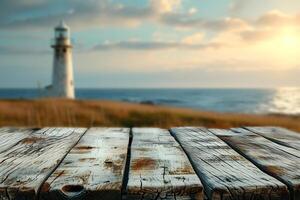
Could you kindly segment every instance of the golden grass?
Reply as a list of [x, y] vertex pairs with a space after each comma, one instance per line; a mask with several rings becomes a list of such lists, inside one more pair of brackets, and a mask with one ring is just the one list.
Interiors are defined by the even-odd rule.
[[131, 127], [159, 127], [168, 128], [176, 126], [200, 126], [220, 128], [225, 128], [245, 126], [282, 126], [293, 130], [300, 131], [300, 117], [284, 116], [269, 116], [257, 115], [235, 114], [197, 111], [196, 110], [157, 106], [136, 104], [120, 102], [104, 101], [71, 100], [57, 99], [42, 99], [40, 100], [0, 100], [0, 126], [20, 126], [33, 127], [56, 126], [67, 126], [82, 127], [101, 126], [110, 127], [114, 126]]

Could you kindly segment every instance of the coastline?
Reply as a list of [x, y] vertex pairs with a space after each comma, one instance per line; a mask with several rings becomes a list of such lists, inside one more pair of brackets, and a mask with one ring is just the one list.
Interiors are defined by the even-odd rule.
[[75, 127], [90, 127], [95, 126], [110, 127], [114, 126], [127, 127], [159, 127], [166, 128], [178, 126], [202, 126], [212, 128], [226, 128], [246, 126], [281, 126], [296, 131], [300, 131], [300, 116], [278, 115], [265, 115], [213, 112], [166, 106], [152, 105], [113, 101], [103, 100], [78, 100], [56, 99], [22, 100], [8, 100], [2, 99], [0, 102], [0, 127], [7, 126], [34, 127], [56, 126]]

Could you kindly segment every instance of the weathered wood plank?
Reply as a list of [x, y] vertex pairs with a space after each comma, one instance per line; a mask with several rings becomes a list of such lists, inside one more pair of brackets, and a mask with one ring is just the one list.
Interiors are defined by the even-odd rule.
[[274, 178], [264, 173], [253, 164], [239, 154], [217, 137], [206, 129], [202, 128], [184, 127], [180, 128], [174, 128], [170, 130], [183, 147], [193, 163], [194, 167], [202, 182], [207, 196], [209, 199], [218, 200], [236, 199], [251, 200], [255, 199], [259, 200], [266, 199], [288, 199], [288, 192], [286, 186], [282, 183]]
[[0, 153], [1, 153], [11, 148], [19, 142], [30, 135], [33, 131], [32, 129], [28, 128], [20, 128], [6, 127], [4, 128], [0, 128]]
[[[252, 162], [262, 170], [267, 173], [275, 177], [286, 184], [289, 188], [291, 199], [300, 199], [300, 164], [299, 151], [285, 146], [280, 145], [269, 140], [259, 135], [253, 135], [253, 133], [247, 130], [240, 128], [236, 128], [231, 131], [227, 130], [213, 130], [220, 138]], [[227, 132], [223, 137], [222, 132]], [[241, 137], [236, 135], [242, 133]], [[230, 137], [230, 132], [232, 134]], [[246, 135], [249, 133], [251, 135]]]
[[128, 184], [126, 189], [127, 195], [127, 199], [183, 199], [203, 199], [203, 191], [201, 182], [195, 173], [188, 159], [180, 146], [170, 134], [168, 131], [155, 128], [135, 128], [132, 130], [133, 136], [131, 151], [131, 155]]
[[72, 146], [77, 142], [86, 129], [78, 128], [45, 128], [29, 134], [18, 142], [13, 145], [6, 145], [12, 147], [0, 153], [0, 199], [36, 199], [36, 196], [41, 185], [44, 181], [52, 172]]
[[122, 183], [126, 161], [129, 141], [129, 129], [123, 128], [90, 128], [85, 134], [74, 148], [70, 152], [66, 157], [61, 164], [43, 185], [40, 194], [40, 199], [48, 200], [59, 199], [84, 199], [88, 200], [103, 199], [121, 199], [121, 193]]
[[297, 133], [284, 128], [278, 127], [245, 127], [246, 129], [258, 134], [274, 142], [285, 146], [294, 148], [298, 150], [300, 150], [300, 133]]

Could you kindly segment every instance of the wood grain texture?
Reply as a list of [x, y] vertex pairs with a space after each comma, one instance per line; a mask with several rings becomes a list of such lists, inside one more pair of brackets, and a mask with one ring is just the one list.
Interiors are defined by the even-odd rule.
[[28, 128], [20, 128], [7, 127], [3, 128], [0, 128], [0, 153], [2, 153], [8, 150], [14, 146], [22, 140], [30, 135], [33, 131], [32, 129]]
[[[280, 145], [269, 140], [259, 135], [252, 135], [253, 133], [245, 129], [240, 128], [236, 128], [231, 131], [227, 130], [218, 130], [218, 136], [233, 148], [239, 152], [245, 157], [250, 160], [263, 171], [275, 177], [279, 180], [283, 182], [288, 186], [290, 193], [291, 199], [300, 199], [300, 164], [299, 151], [295, 149]], [[223, 137], [222, 132], [228, 132]], [[241, 132], [242, 136], [236, 136]], [[230, 132], [232, 134], [230, 137]], [[250, 135], [246, 135], [249, 133]]]
[[274, 142], [285, 146], [294, 148], [295, 149], [300, 150], [300, 133], [297, 133], [284, 128], [278, 127], [246, 127], [246, 129], [258, 134]]
[[133, 137], [131, 149], [131, 155], [128, 184], [126, 189], [127, 195], [127, 199], [175, 199], [203, 199], [203, 191], [201, 182], [195, 173], [187, 157], [180, 146], [170, 134], [168, 131], [156, 128], [134, 128], [132, 131]]
[[91, 128], [86, 132], [77, 145], [73, 148], [60, 165], [44, 184], [41, 190], [40, 199], [50, 200], [57, 199], [86, 199], [84, 200], [107, 199], [121, 199], [121, 193], [122, 183], [126, 161], [129, 139], [129, 129], [123, 128]]
[[[0, 199], [36, 199], [39, 188], [44, 181], [52, 172], [73, 145], [77, 142], [86, 129], [78, 128], [46, 128], [33, 132], [25, 132], [25, 137], [15, 133], [13, 139], [15, 141], [10, 144], [6, 143], [6, 147], [10, 147], [5, 150], [1, 147], [0, 160]], [[15, 139], [17, 136], [22, 139]], [[4, 133], [0, 133], [0, 138]]]
[[284, 199], [288, 199], [288, 192], [286, 186], [282, 183], [274, 178], [266, 174], [260, 170], [253, 164], [235, 151], [220, 139], [206, 129], [202, 128], [186, 127], [181, 128], [174, 128], [170, 130], [183, 147], [190, 158], [198, 175], [201, 179], [208, 199], [217, 200], [238, 199], [249, 200], [258, 199], [256, 200]]

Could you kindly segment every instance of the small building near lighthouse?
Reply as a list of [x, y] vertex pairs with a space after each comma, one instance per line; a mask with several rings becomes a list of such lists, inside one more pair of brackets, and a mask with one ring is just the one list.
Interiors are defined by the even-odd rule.
[[53, 63], [52, 84], [46, 87], [43, 92], [45, 97], [53, 97], [75, 99], [74, 80], [73, 73], [72, 50], [72, 46], [70, 36], [70, 29], [62, 20], [59, 25], [55, 27], [55, 35], [52, 43], [52, 47], [54, 52]]

